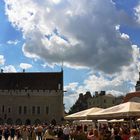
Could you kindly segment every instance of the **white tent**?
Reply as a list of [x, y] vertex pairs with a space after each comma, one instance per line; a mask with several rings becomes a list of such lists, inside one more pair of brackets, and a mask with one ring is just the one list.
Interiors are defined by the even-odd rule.
[[107, 121], [111, 123], [120, 122], [125, 122], [124, 119], [113, 119], [111, 120]]
[[140, 117], [140, 103], [134, 102], [128, 102], [124, 103], [111, 107], [102, 110], [92, 114], [91, 112], [87, 117], [89, 119], [114, 119], [129, 118], [135, 117], [138, 118]]
[[87, 109], [73, 114], [66, 116], [65, 117], [66, 120], [78, 120], [87, 119], [87, 115], [90, 115], [92, 113], [93, 114], [98, 111], [101, 110], [102, 110], [102, 108], [94, 107], [93, 108]]

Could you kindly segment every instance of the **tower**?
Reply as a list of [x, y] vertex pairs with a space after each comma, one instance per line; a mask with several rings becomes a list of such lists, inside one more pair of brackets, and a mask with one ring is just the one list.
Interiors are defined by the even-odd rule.
[[139, 74], [139, 79], [136, 84], [135, 89], [136, 91], [140, 91], [140, 71]]

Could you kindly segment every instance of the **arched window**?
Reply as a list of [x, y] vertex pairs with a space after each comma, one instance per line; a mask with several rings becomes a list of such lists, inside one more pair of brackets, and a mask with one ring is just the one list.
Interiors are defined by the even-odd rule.
[[18, 113], [21, 114], [22, 112], [22, 107], [20, 105], [19, 108]]
[[34, 124], [41, 124], [41, 121], [38, 119], [37, 118], [34, 122]]
[[4, 113], [5, 108], [3, 104], [2, 109], [2, 113]]
[[11, 124], [9, 125], [13, 124], [13, 120], [10, 118], [7, 119], [7, 124]]
[[40, 114], [40, 106], [37, 106], [37, 114]]
[[46, 114], [50, 113], [49, 112], [49, 108], [50, 107], [46, 106]]
[[35, 106], [32, 106], [32, 114], [35, 114]]
[[31, 120], [30, 119], [26, 119], [25, 124], [26, 125], [31, 125]]
[[0, 118], [0, 125], [3, 125], [4, 123], [4, 122], [2, 118]]
[[27, 108], [28, 107], [24, 106], [24, 114], [27, 114]]
[[15, 123], [17, 124], [15, 125], [22, 125], [22, 123], [21, 119], [17, 119]]

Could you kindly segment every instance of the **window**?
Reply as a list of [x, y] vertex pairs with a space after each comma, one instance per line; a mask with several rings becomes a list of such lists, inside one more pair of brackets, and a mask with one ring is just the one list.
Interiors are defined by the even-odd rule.
[[8, 108], [8, 113], [12, 112], [11, 111], [11, 108]]
[[40, 107], [38, 105], [37, 110], [37, 114], [40, 114]]
[[32, 114], [35, 114], [35, 106], [32, 106]]
[[106, 103], [106, 99], [104, 99], [104, 103]]
[[49, 112], [49, 108], [50, 107], [46, 106], [46, 114], [50, 113]]
[[2, 107], [2, 113], [4, 113], [4, 104]]
[[22, 108], [23, 107], [19, 106], [19, 111], [18, 111], [20, 115], [22, 112]]
[[5, 114], [4, 117], [5, 120], [7, 118], [7, 114]]
[[24, 106], [24, 114], [27, 114], [27, 108], [28, 107]]
[[112, 100], [112, 103], [115, 104], [115, 102], [116, 101]]
[[61, 88], [61, 84], [59, 82], [58, 86], [58, 90], [62, 89]]

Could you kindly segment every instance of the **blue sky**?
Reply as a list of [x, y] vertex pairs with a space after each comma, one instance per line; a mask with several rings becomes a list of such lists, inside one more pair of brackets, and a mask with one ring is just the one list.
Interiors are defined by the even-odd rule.
[[0, 67], [6, 72], [21, 72], [23, 68], [28, 72], [37, 72], [60, 71], [63, 63], [64, 75], [64, 87], [67, 92], [64, 95], [64, 100], [66, 111], [74, 104], [80, 93], [84, 93], [89, 90], [93, 95], [95, 91], [105, 90], [107, 94], [111, 92], [114, 96], [123, 95], [136, 89], [134, 88], [139, 76], [138, 74], [140, 66], [140, 54], [139, 50], [140, 42], [140, 0], [90, 0], [92, 1], [86, 0], [40, 0], [21, 0], [23, 1], [15, 0], [0, 0]]

